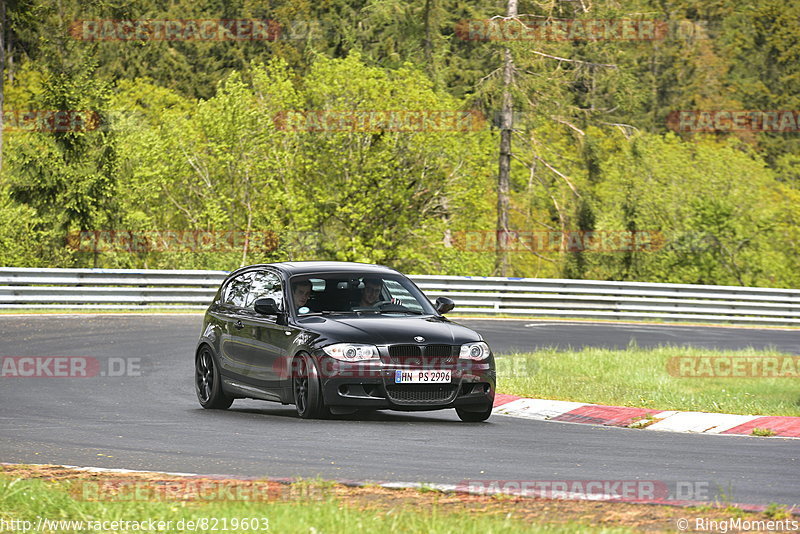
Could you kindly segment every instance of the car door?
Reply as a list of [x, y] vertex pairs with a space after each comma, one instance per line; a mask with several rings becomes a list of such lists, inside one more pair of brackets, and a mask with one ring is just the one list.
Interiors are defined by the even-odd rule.
[[229, 282], [224, 290], [219, 306], [215, 311], [215, 316], [221, 322], [219, 350], [219, 364], [223, 372], [227, 376], [241, 380], [246, 378], [249, 372], [249, 366], [243, 349], [246, 343], [243, 339], [244, 334], [244, 312], [253, 275], [251, 271], [239, 275]]
[[253, 386], [278, 395], [281, 385], [281, 373], [295, 329], [285, 325], [286, 321], [279, 321], [276, 315], [261, 315], [254, 310], [255, 300], [262, 298], [273, 298], [281, 310], [286, 310], [284, 287], [281, 276], [274, 271], [265, 269], [253, 272], [242, 319], [244, 327], [241, 334], [244, 344], [242, 354], [249, 370], [247, 379]]

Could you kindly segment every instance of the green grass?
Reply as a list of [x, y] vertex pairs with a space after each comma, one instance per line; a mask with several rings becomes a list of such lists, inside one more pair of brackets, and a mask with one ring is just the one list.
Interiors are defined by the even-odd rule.
[[[202, 503], [168, 502], [101, 502], [77, 500], [69, 493], [69, 482], [56, 482], [37, 479], [16, 479], [0, 473], [0, 521], [22, 520], [33, 522], [34, 528], [38, 519], [84, 521], [172, 521], [173, 529], [160, 532], [177, 532], [178, 521], [198, 521], [202, 518], [217, 519], [216, 531], [211, 528], [193, 530], [196, 532], [222, 532], [223, 518], [227, 518], [228, 532], [327, 533], [389, 532], [428, 533], [434, 534], [455, 532], [469, 534], [535, 532], [631, 532], [627, 529], [602, 529], [576, 523], [560, 524], [531, 524], [513, 518], [459, 513], [443, 513], [434, 506], [416, 509], [400, 508], [381, 512], [361, 510], [344, 504], [331, 497], [319, 500], [300, 500], [292, 502], [224, 502]], [[268, 531], [259, 527], [230, 529], [233, 518], [263, 518], [268, 520]], [[56, 532], [79, 532], [75, 530], [62, 529]], [[103, 532], [123, 532], [111, 529]]]
[[585, 402], [610, 405], [631, 406], [665, 410], [698, 411], [753, 415], [800, 416], [800, 377], [771, 378], [685, 377], [673, 376], [667, 371], [670, 358], [678, 356], [712, 357], [717, 356], [782, 356], [780, 352], [769, 350], [714, 351], [700, 348], [664, 347], [643, 350], [634, 345], [625, 350], [589, 348], [579, 351], [565, 351], [547, 349], [532, 353], [497, 356], [498, 380], [498, 392], [528, 397]]

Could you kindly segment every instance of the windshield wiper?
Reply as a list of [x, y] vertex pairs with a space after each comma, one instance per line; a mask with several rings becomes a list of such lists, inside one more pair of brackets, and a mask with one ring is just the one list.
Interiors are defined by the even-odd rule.
[[357, 313], [352, 311], [337, 311], [325, 310], [318, 312], [310, 312], [299, 315], [299, 318], [315, 316], [343, 315]]

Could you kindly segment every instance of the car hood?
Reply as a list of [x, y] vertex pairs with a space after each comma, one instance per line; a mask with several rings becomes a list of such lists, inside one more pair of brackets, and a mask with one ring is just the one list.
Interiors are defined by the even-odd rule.
[[[414, 316], [392, 317], [377, 315], [362, 315], [364, 316], [330, 317], [311, 317], [298, 320], [298, 325], [322, 335], [316, 340], [319, 345], [341, 342], [361, 343], [378, 345], [401, 344], [459, 344], [483, 340], [479, 334], [468, 328], [437, 317], [418, 317]], [[424, 341], [415, 340], [416, 335], [423, 337]]]

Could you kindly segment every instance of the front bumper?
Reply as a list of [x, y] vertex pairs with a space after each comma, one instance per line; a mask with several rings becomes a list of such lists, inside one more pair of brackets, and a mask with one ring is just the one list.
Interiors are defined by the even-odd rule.
[[[461, 408], [480, 410], [493, 403], [495, 394], [496, 378], [493, 355], [483, 361], [460, 360], [455, 365], [431, 367], [394, 365], [375, 360], [354, 363], [338, 361], [321, 352], [315, 353], [320, 371], [320, 380], [326, 405], [332, 406], [409, 411]], [[395, 370], [417, 370], [451, 370], [451, 379], [450, 383], [395, 384]]]

